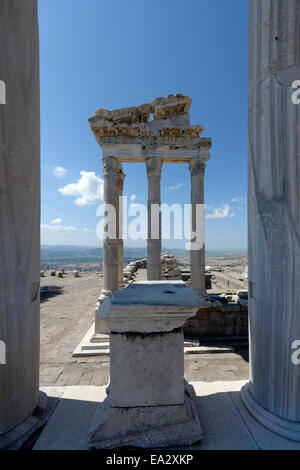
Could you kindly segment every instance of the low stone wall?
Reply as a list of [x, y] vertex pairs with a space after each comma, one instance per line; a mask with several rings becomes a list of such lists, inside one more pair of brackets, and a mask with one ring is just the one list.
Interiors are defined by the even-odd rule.
[[201, 309], [195, 317], [187, 321], [184, 327], [184, 332], [186, 337], [209, 338], [222, 337], [237, 336], [248, 337], [248, 306], [243, 306], [237, 303], [229, 303], [221, 306], [209, 306], [206, 310]]

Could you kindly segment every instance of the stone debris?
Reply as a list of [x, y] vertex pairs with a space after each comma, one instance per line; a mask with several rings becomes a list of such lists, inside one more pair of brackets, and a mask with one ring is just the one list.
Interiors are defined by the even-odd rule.
[[167, 253], [165, 253], [161, 255], [161, 260], [162, 278], [168, 280], [182, 280], [181, 270], [182, 269], [178, 268], [177, 262], [174, 256]]
[[[174, 256], [164, 252], [161, 256], [161, 262], [162, 278], [168, 280], [182, 280], [181, 271], [178, 267], [177, 262]], [[124, 269], [123, 274], [123, 282], [126, 284], [133, 279], [136, 272], [140, 269], [147, 269], [147, 259], [140, 259], [142, 260], [133, 261], [128, 264]]]

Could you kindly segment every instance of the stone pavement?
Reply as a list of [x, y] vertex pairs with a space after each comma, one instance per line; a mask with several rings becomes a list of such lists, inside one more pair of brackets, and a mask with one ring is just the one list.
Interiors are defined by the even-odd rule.
[[[100, 273], [83, 273], [76, 279], [72, 273], [68, 274], [63, 278], [51, 277], [48, 271], [45, 278], [41, 278], [42, 295], [41, 308], [41, 353], [40, 382], [41, 386], [107, 385], [109, 378], [109, 359], [98, 357], [73, 358], [71, 354], [91, 326], [94, 320], [94, 311], [96, 302], [102, 287], [102, 277]], [[212, 382], [217, 380], [224, 381], [247, 379], [249, 375], [247, 357], [247, 350], [243, 349], [236, 353], [220, 354], [185, 355], [185, 374], [188, 381], [195, 381]], [[135, 279], [141, 281], [146, 279], [146, 270], [140, 268]]]
[[[260, 449], [269, 450], [300, 450], [300, 443], [286, 440], [269, 431], [261, 425], [251, 416], [242, 403], [239, 391], [246, 381], [220, 382], [192, 382], [197, 396], [195, 400], [203, 431], [203, 440], [188, 448], [194, 450], [256, 450]], [[73, 387], [47, 387], [42, 389], [50, 396], [59, 392], [61, 399], [35, 445], [34, 450], [83, 450], [88, 448], [88, 433], [99, 402], [103, 402], [106, 396], [105, 387], [85, 386], [77, 386]], [[179, 448], [179, 450], [186, 450], [186, 448]]]
[[69, 385], [103, 385], [107, 383], [109, 374], [108, 364], [101, 359], [93, 358], [84, 358], [76, 359], [72, 358], [72, 352], [93, 322], [96, 301], [102, 287], [102, 278], [100, 273], [82, 273], [79, 278], [75, 278], [72, 272], [63, 278], [51, 277], [48, 271], [45, 278], [41, 278], [42, 297], [41, 302], [41, 349], [40, 382], [41, 386], [47, 386], [56, 385], [60, 386]]

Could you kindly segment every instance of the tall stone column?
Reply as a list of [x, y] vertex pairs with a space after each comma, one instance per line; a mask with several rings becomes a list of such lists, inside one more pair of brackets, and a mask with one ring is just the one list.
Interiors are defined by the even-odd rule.
[[265, 426], [277, 433], [294, 440], [300, 441], [300, 366], [295, 349], [300, 338], [300, 167], [300, 104], [293, 103], [293, 82], [300, 79], [300, 0], [250, 0], [249, 108], [249, 298], [250, 320], [250, 382], [242, 391], [243, 400], [249, 411]]
[[39, 83], [39, 55], [37, 5], [37, 0], [1, 0], [0, 5], [0, 81], [5, 84], [6, 94], [0, 105], [0, 293], [0, 342], [1, 346], [0, 371], [0, 448], [7, 438], [3, 436], [26, 420], [34, 410], [39, 400], [39, 359], [40, 327], [39, 323], [40, 231], [40, 138]]
[[147, 271], [147, 277], [148, 281], [161, 279], [161, 260], [160, 262], [162, 244], [161, 241], [161, 214], [160, 209], [161, 201], [160, 182], [161, 178], [162, 160], [159, 158], [152, 157], [147, 159], [146, 163], [148, 180], [148, 237], [147, 246], [148, 250]]
[[[105, 300], [106, 297], [110, 295], [119, 288], [120, 262], [119, 263], [120, 255], [119, 224], [119, 219], [120, 169], [120, 165], [117, 159], [114, 157], [104, 155], [102, 159], [103, 166], [104, 186], [104, 215], [103, 254], [103, 288], [98, 300], [98, 304]], [[95, 333], [92, 340], [96, 339], [98, 334], [107, 333], [103, 327], [103, 323], [99, 317], [97, 307], [95, 314]]]
[[191, 227], [192, 233], [190, 253], [191, 286], [197, 293], [202, 294], [206, 292], [205, 285], [205, 231], [204, 226], [205, 222], [204, 215], [204, 179], [206, 164], [200, 160], [191, 160], [189, 166], [191, 177]]
[[120, 289], [124, 286], [123, 281], [124, 259], [124, 253], [123, 230], [123, 202], [122, 198], [123, 194], [124, 180], [126, 176], [122, 170], [122, 166], [120, 163], [119, 174], [118, 183], [119, 205], [119, 211], [118, 230], [119, 252], [119, 271], [118, 286]]
[[117, 159], [113, 157], [109, 157], [103, 156], [103, 163], [104, 185], [104, 207], [106, 222], [104, 229], [103, 252], [103, 281], [104, 285], [102, 294], [106, 295], [111, 295], [114, 291], [118, 289], [119, 275], [119, 242], [118, 238], [119, 230], [119, 164]]

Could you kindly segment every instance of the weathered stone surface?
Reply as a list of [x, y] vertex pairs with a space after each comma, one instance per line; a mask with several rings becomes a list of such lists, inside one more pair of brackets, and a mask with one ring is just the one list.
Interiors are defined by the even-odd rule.
[[[251, 375], [250, 384], [243, 395], [245, 403], [258, 420], [266, 424], [262, 414], [269, 413], [268, 420], [273, 421], [271, 429], [283, 435], [285, 426], [294, 429], [293, 439], [300, 440], [300, 367], [292, 362], [292, 344], [300, 338], [300, 297], [299, 293], [300, 279], [300, 223], [299, 212], [300, 174], [299, 169], [300, 141], [299, 136], [300, 106], [292, 103], [292, 81], [299, 79], [300, 56], [299, 52], [300, 34], [299, 22], [300, 12], [300, 2], [293, 0], [272, 2], [265, 0], [250, 0], [249, 114], [249, 262], [250, 356]], [[256, 411], [251, 398], [257, 405]]]
[[191, 177], [191, 237], [190, 260], [190, 268], [191, 274], [190, 276], [191, 286], [197, 293], [202, 294], [206, 293], [205, 270], [205, 230], [204, 193], [204, 177], [206, 165], [203, 161], [195, 160], [191, 160], [189, 166]]
[[104, 405], [100, 405], [90, 435], [89, 443], [91, 447], [102, 448], [120, 447], [126, 445], [141, 447], [156, 447], [187, 444], [200, 440], [202, 436], [201, 428], [188, 386], [184, 395], [184, 361], [183, 357], [184, 345], [182, 326], [185, 320], [190, 317], [197, 311], [200, 297], [182, 282], [173, 283], [159, 282], [146, 282], [136, 284], [115, 293], [103, 303], [100, 312], [111, 330], [110, 385], [107, 391], [108, 397]]
[[136, 107], [123, 108], [110, 111], [103, 108], [98, 108], [95, 112], [95, 116], [97, 116], [99, 123], [102, 119], [102, 125], [107, 126], [119, 124], [125, 124], [129, 125], [137, 123], [146, 122], [149, 120], [151, 109], [151, 104], [144, 104]]
[[145, 448], [190, 445], [201, 440], [203, 436], [202, 430], [194, 400], [195, 398], [193, 387], [189, 386], [185, 394], [185, 401], [184, 405], [128, 408], [114, 408], [110, 406], [110, 396], [99, 406], [90, 430], [89, 443], [90, 448], [106, 449], [130, 446]]
[[44, 392], [40, 392], [38, 402], [36, 407], [33, 411], [31, 415], [26, 418], [22, 423], [7, 433], [0, 435], [0, 450], [23, 450], [30, 442], [45, 425], [59, 402], [59, 398], [58, 394], [54, 392], [53, 396], [50, 399]]
[[[197, 149], [208, 150], [211, 146], [211, 139], [203, 138], [199, 138], [204, 129], [202, 126], [191, 126], [189, 122], [189, 109], [192, 101], [189, 97], [179, 94], [177, 95], [170, 95], [165, 98], [158, 98], [151, 103], [138, 106], [110, 111], [100, 108], [95, 112], [95, 116], [89, 119], [91, 128], [98, 142], [102, 146], [107, 144], [120, 145], [132, 144], [141, 146], [139, 150], [144, 156], [143, 161], [150, 155], [145, 155], [144, 149], [144, 145], [151, 145], [152, 149], [163, 150], [160, 146], [165, 146], [162, 156], [171, 158], [171, 151], [181, 148], [196, 151], [193, 156], [198, 157]], [[111, 153], [104, 152], [122, 159], [116, 150]], [[154, 113], [154, 121], [149, 121], [150, 113]], [[209, 156], [208, 152], [203, 160], [208, 160]], [[174, 157], [178, 159], [178, 156], [175, 151]], [[118, 149], [122, 152], [125, 148]], [[188, 162], [189, 157], [185, 157]], [[135, 159], [134, 155], [131, 156]]]
[[187, 96], [183, 96], [181, 93], [176, 95], [170, 95], [165, 98], [161, 97], [154, 100], [151, 104], [151, 110], [153, 113], [155, 119], [166, 119], [170, 117], [189, 113], [190, 107], [192, 102], [191, 98]]
[[[159, 280], [161, 279], [161, 249], [162, 245], [161, 236], [161, 214], [160, 210], [161, 198], [160, 182], [161, 178], [162, 160], [159, 158], [150, 158], [146, 160], [146, 164], [148, 181], [148, 227], [147, 250], [148, 254], [147, 269], [147, 277], [148, 281]], [[153, 208], [158, 208], [154, 214]]]
[[6, 344], [6, 364], [0, 366], [0, 434], [5, 434], [20, 424], [34, 411], [39, 399], [39, 349], [40, 345], [39, 324], [40, 246], [40, 163], [39, 62], [37, 0], [1, 0], [0, 5], [0, 17], [1, 45], [0, 64], [1, 78], [6, 84], [6, 104], [0, 104], [0, 287], [0, 340]]
[[115, 407], [128, 407], [149, 406], [176, 405], [184, 403], [184, 384], [183, 380], [184, 372], [183, 341], [183, 334], [181, 330], [177, 332], [146, 335], [136, 334], [111, 334], [110, 341], [111, 345], [110, 406]]
[[[199, 309], [207, 305], [206, 301], [201, 298], [182, 281], [176, 281], [172, 282], [164, 281], [150, 281], [148, 282], [132, 284], [121, 291], [117, 291], [103, 302], [99, 310], [99, 316], [107, 325], [111, 331], [116, 333], [129, 332], [151, 333], [158, 332], [169, 332], [181, 327], [187, 319], [195, 315]], [[132, 305], [136, 307], [132, 311]]]

